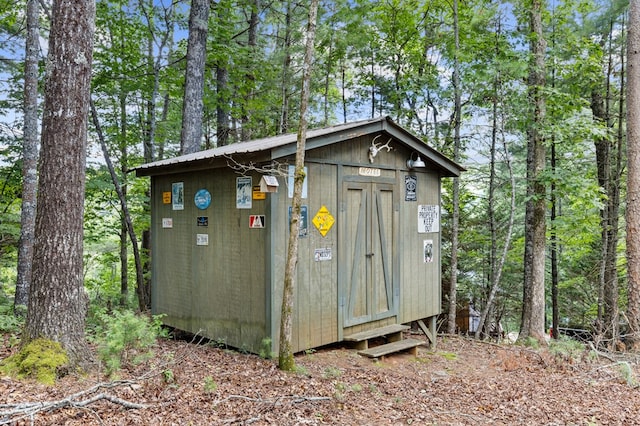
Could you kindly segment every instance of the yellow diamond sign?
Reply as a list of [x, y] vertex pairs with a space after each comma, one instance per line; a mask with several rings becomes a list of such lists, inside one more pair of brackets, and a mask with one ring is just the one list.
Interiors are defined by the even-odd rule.
[[312, 220], [313, 223], [323, 237], [328, 233], [335, 221], [334, 217], [330, 213], [324, 204], [318, 211]]

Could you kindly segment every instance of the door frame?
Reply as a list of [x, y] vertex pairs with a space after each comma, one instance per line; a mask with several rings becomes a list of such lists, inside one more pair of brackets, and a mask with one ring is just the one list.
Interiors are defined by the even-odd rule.
[[[338, 249], [339, 253], [338, 266], [338, 331], [339, 339], [342, 340], [345, 328], [376, 321], [399, 315], [399, 265], [400, 267], [398, 246], [399, 234], [399, 195], [398, 186], [395, 178], [387, 177], [374, 177], [355, 175], [344, 175], [339, 178], [339, 211], [338, 215], [339, 231]], [[363, 321], [350, 321], [347, 314], [349, 295], [345, 294], [349, 287], [346, 282], [352, 278], [347, 274], [352, 270], [350, 265], [354, 260], [350, 253], [345, 253], [343, 239], [348, 237], [349, 233], [346, 227], [349, 223], [346, 219], [346, 196], [349, 186], [361, 186], [369, 186], [368, 193], [372, 195], [369, 200], [371, 204], [370, 210], [379, 208], [376, 200], [377, 194], [376, 185], [392, 191], [392, 213], [390, 218], [383, 217], [384, 220], [391, 220], [392, 240], [388, 242], [391, 272], [382, 271], [391, 284], [391, 288], [386, 288], [387, 297], [390, 302], [389, 309], [382, 314], [361, 317]], [[374, 226], [372, 219], [369, 226]], [[372, 214], [378, 215], [379, 211]]]

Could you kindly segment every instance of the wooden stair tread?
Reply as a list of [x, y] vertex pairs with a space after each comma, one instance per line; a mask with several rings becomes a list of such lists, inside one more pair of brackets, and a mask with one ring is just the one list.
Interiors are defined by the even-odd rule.
[[399, 352], [409, 349], [413, 349], [424, 344], [424, 342], [420, 340], [409, 338], [385, 344], [357, 352], [360, 354], [372, 358], [376, 358], [384, 356], [392, 353]]
[[378, 337], [385, 336], [391, 334], [398, 333], [409, 329], [410, 327], [406, 325], [398, 324], [394, 324], [374, 329], [356, 333], [344, 337], [343, 340], [348, 341], [355, 342], [359, 342]]

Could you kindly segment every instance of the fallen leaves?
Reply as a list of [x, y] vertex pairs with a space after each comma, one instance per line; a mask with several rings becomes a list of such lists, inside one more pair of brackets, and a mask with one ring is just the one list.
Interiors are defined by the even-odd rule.
[[[439, 339], [437, 352], [420, 349], [417, 358], [406, 354], [399, 354], [378, 362], [358, 356], [355, 352], [338, 346], [320, 349], [311, 354], [295, 357], [301, 374], [280, 372], [273, 361], [210, 346], [178, 341], [161, 341], [156, 351], [158, 356], [133, 370], [121, 372], [122, 380], [105, 389], [98, 386], [100, 377], [65, 377], [52, 387], [0, 377], [1, 410], [6, 411], [19, 404], [66, 401], [72, 394], [88, 404], [62, 404], [18, 421], [4, 418], [16, 424], [65, 425], [229, 425], [414, 424], [464, 425], [489, 423], [499, 425], [522, 424], [633, 424], [640, 416], [640, 393], [614, 363], [602, 358], [598, 361], [565, 363], [555, 360], [543, 350], [535, 352], [524, 348], [487, 344], [455, 337]], [[637, 364], [625, 360], [628, 376], [637, 377]]]

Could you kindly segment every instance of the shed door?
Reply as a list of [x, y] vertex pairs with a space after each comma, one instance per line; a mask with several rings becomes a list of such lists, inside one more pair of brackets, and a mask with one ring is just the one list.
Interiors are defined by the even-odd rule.
[[343, 232], [341, 236], [341, 257], [344, 267], [340, 276], [344, 281], [340, 287], [343, 292], [343, 310], [344, 326], [351, 326], [392, 316], [397, 314], [397, 299], [394, 289], [394, 243], [395, 238], [393, 185], [384, 183], [360, 182], [345, 182], [344, 190]]

